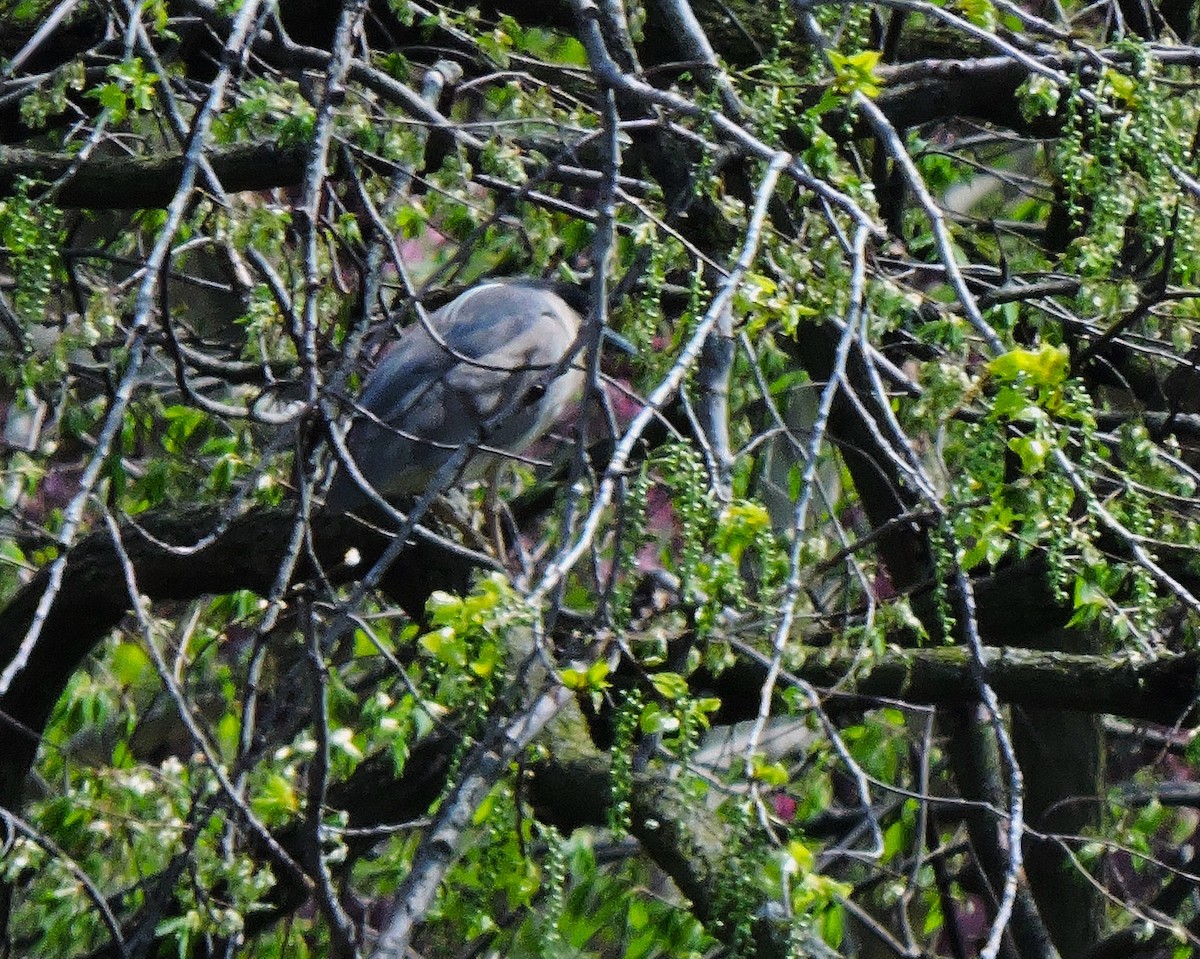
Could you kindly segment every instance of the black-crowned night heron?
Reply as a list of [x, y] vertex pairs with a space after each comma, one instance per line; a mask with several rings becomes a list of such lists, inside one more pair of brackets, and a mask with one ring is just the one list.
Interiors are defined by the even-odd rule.
[[[584, 377], [580, 348], [581, 317], [555, 291], [532, 281], [483, 282], [403, 332], [396, 344], [364, 383], [344, 446], [364, 479], [387, 501], [421, 494], [462, 447], [470, 448], [461, 470], [445, 479], [465, 482], [480, 478], [499, 457], [519, 455], [548, 431], [582, 389]], [[328, 511], [372, 513], [368, 496], [347, 469], [339, 467], [325, 499]]]

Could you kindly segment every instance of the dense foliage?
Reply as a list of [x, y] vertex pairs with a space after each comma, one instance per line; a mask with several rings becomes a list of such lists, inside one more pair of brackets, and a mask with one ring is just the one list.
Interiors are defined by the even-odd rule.
[[[0, 0], [0, 390], [5, 409], [0, 531], [0, 950], [18, 956], [936, 956], [1032, 959], [1191, 955], [1200, 942], [1194, 782], [1200, 529], [1200, 290], [1197, 8], [1186, 0], [1018, 3], [1011, 0], [454, 2], [247, 0]], [[398, 537], [321, 510], [336, 426], [397, 329], [484, 277], [520, 275], [571, 283], [588, 306], [589, 389], [556, 435], [482, 485], [445, 484], [410, 504]], [[606, 325], [638, 348], [627, 357], [599, 345]]]

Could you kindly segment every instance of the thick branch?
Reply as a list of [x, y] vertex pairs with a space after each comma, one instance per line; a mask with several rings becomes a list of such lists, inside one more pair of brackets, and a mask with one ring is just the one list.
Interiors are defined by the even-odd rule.
[[[948, 117], [971, 117], [992, 122], [1018, 131], [1029, 132], [1032, 125], [1020, 112], [1017, 90], [1028, 78], [1029, 70], [1005, 56], [961, 60], [929, 60], [880, 69], [881, 74], [888, 83], [877, 99], [878, 106], [897, 129], [907, 129]], [[1052, 132], [1053, 123], [1043, 120], [1036, 124], [1041, 132]]]
[[[1119, 655], [1086, 655], [987, 646], [984, 651], [986, 679], [1001, 700], [1009, 704], [1102, 713], [1174, 724], [1192, 709], [1200, 673], [1200, 662], [1194, 654], [1168, 654], [1152, 660]], [[937, 705], [967, 705], [977, 700], [977, 690], [971, 678], [971, 653], [960, 645], [927, 649], [906, 650], [894, 647], [873, 663], [864, 664], [861, 657], [851, 653], [830, 658], [815, 649], [796, 675], [812, 684], [837, 688], [838, 694]], [[755, 704], [765, 665], [744, 660], [714, 680], [712, 686], [725, 699], [722, 722], [745, 718], [729, 707], [742, 700]]]
[[[128, 609], [128, 592], [119, 556], [107, 532], [97, 532], [71, 549], [61, 587], [30, 657], [9, 692], [0, 699], [0, 806], [15, 808], [45, 722], [70, 677], [88, 653], [121, 619]], [[187, 599], [245, 589], [264, 594], [270, 590], [284, 560], [295, 519], [290, 509], [256, 510], [236, 518], [215, 535], [223, 516], [215, 507], [142, 517], [139, 526], [126, 525], [121, 535], [141, 593], [153, 601]], [[418, 616], [433, 589], [463, 589], [473, 567], [464, 556], [420, 539], [390, 571], [383, 587], [410, 613]], [[388, 544], [385, 538], [342, 516], [314, 519], [313, 538], [316, 556], [329, 580], [342, 583], [369, 566]], [[12, 661], [32, 623], [47, 580], [43, 570], [0, 611], [0, 665]], [[350, 569], [342, 561], [351, 547], [358, 550], [364, 562]], [[306, 577], [314, 571], [302, 562], [297, 576]], [[179, 550], [164, 548], [161, 543], [175, 544]]]
[[[178, 188], [185, 161], [184, 155], [176, 153], [139, 158], [98, 156], [83, 163], [62, 185], [55, 197], [58, 206], [104, 209], [137, 209], [162, 207], [169, 203]], [[254, 191], [294, 185], [300, 182], [307, 145], [302, 143], [285, 146], [267, 142], [240, 145], [208, 152], [207, 157], [223, 186], [228, 192]], [[0, 194], [11, 192], [18, 177], [42, 181], [54, 181], [67, 174], [77, 159], [71, 155], [0, 146]]]
[[[738, 917], [729, 915], [723, 891], [738, 877], [731, 874], [729, 850], [733, 842], [728, 825], [685, 793], [672, 776], [646, 773], [635, 775], [630, 794], [629, 829], [647, 855], [673, 880], [680, 891], [691, 901], [694, 915], [716, 937], [731, 945], [738, 934]], [[540, 818], [566, 830], [592, 825], [605, 825], [612, 801], [612, 779], [607, 756], [596, 754], [568, 760], [552, 760], [535, 767], [530, 796]], [[789, 955], [787, 931], [759, 915], [752, 924], [757, 956], [767, 959]]]

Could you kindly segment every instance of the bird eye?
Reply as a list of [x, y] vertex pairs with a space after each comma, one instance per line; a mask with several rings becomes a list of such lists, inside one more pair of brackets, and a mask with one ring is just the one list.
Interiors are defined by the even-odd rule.
[[547, 391], [547, 387], [545, 383], [539, 381], [530, 386], [525, 395], [524, 401], [526, 405], [533, 405], [540, 402], [545, 396]]

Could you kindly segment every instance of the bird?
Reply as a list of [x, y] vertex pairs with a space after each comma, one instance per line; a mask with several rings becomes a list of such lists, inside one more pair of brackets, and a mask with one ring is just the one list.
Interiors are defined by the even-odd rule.
[[[423, 320], [406, 327], [377, 368], [365, 379], [343, 446], [359, 472], [380, 497], [393, 503], [421, 494], [464, 445], [470, 450], [453, 480], [464, 484], [481, 478], [500, 460], [517, 456], [547, 433], [582, 390], [585, 377], [581, 357], [582, 316], [543, 281], [523, 280], [489, 280], [472, 287]], [[337, 513], [373, 513], [371, 499], [345, 466], [337, 467], [325, 498], [325, 510]]]

